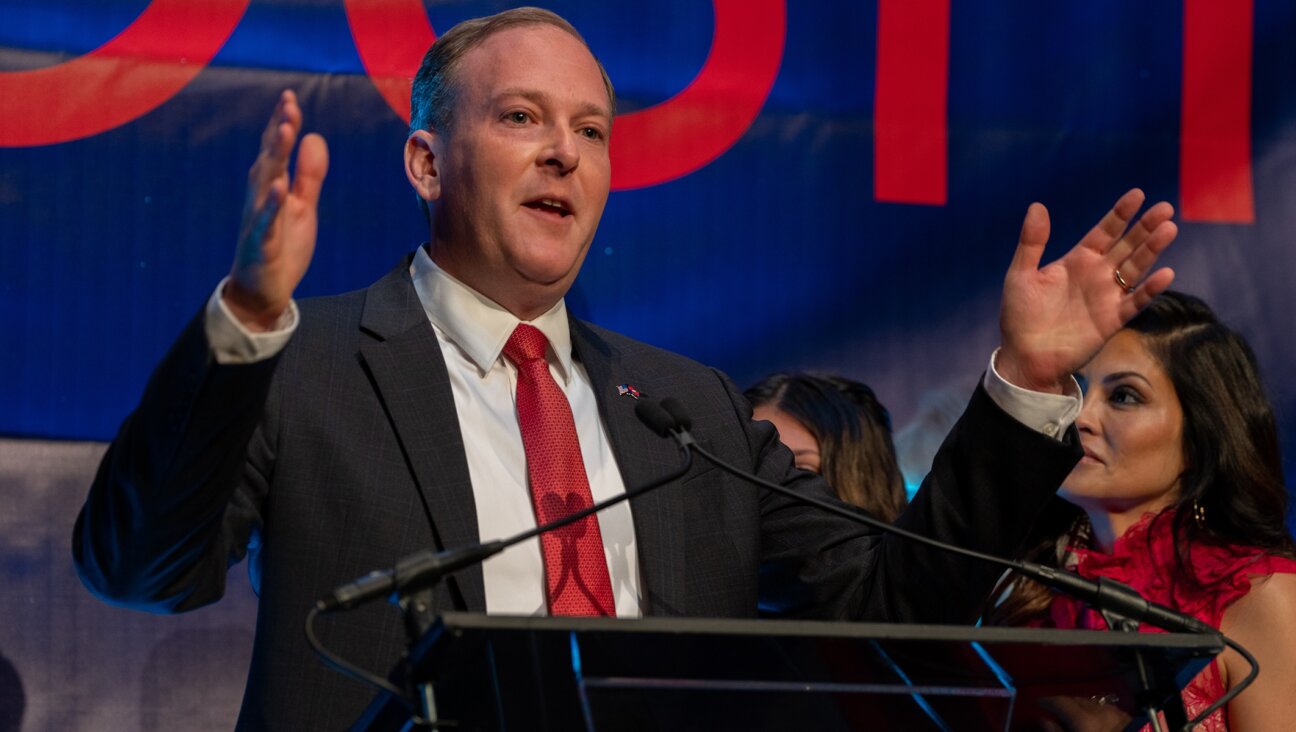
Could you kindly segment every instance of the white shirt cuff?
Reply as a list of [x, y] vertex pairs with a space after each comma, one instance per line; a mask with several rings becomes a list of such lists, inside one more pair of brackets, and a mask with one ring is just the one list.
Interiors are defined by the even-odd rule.
[[1036, 431], [1056, 439], [1061, 440], [1066, 431], [1077, 418], [1083, 406], [1083, 396], [1078, 384], [1073, 377], [1067, 394], [1051, 394], [1028, 390], [1009, 383], [999, 375], [995, 367], [995, 361], [1000, 349], [996, 349], [991, 356], [989, 366], [983, 379], [983, 385], [991, 398], [997, 405], [1016, 420]]
[[280, 316], [274, 330], [262, 333], [252, 332], [239, 322], [224, 302], [221, 295], [229, 277], [222, 279], [209, 299], [206, 308], [204, 325], [207, 339], [215, 360], [222, 365], [235, 365], [256, 363], [277, 355], [285, 346], [295, 331], [298, 323], [298, 311], [295, 301], [290, 302], [288, 309]]

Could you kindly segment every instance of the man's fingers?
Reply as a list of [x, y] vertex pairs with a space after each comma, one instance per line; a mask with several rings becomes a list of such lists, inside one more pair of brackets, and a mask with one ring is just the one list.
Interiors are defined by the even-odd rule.
[[1038, 269], [1050, 232], [1050, 219], [1046, 207], [1037, 202], [1030, 205], [1024, 219], [1018, 245], [1010, 266], [1010, 271], [1016, 270], [1033, 271]]
[[301, 113], [294, 92], [284, 89], [262, 136], [261, 149], [249, 173], [249, 196], [254, 207], [260, 206], [269, 188], [277, 178], [286, 175], [289, 161], [301, 124]]
[[1177, 225], [1172, 221], [1164, 220], [1150, 233], [1146, 237], [1138, 248], [1133, 250], [1131, 254], [1116, 265], [1125, 281], [1132, 284], [1137, 283], [1140, 278], [1152, 268], [1163, 251], [1174, 241], [1178, 233]]
[[1149, 208], [1140, 218], [1138, 222], [1123, 238], [1122, 243], [1132, 244], [1129, 249], [1135, 249], [1164, 222], [1170, 220], [1174, 214], [1174, 208], [1169, 202], [1161, 201]]
[[263, 154], [272, 147], [277, 136], [279, 127], [283, 121], [283, 110], [286, 103], [286, 94], [282, 92], [280, 97], [276, 103], [271, 115], [261, 136], [260, 151]]
[[275, 131], [275, 138], [268, 147], [261, 151], [249, 172], [249, 195], [253, 206], [259, 207], [265, 199], [269, 189], [276, 181], [287, 178], [288, 163], [295, 140], [295, 134], [288, 124], [283, 123]]
[[1124, 233], [1130, 221], [1142, 205], [1145, 197], [1140, 189], [1134, 188], [1124, 194], [1092, 229], [1086, 235], [1081, 241], [1081, 245], [1105, 254]]
[[1122, 299], [1119, 310], [1120, 319], [1126, 323], [1130, 320], [1149, 304], [1157, 296], [1168, 289], [1174, 280], [1175, 274], [1171, 268], [1166, 267], [1157, 270], [1147, 277], [1135, 290], [1129, 297]]
[[1140, 283], [1139, 280], [1152, 269], [1160, 255], [1176, 238], [1178, 231], [1177, 225], [1172, 221], [1164, 220], [1147, 236], [1139, 247], [1126, 259], [1115, 266], [1121, 280], [1136, 286], [1130, 297], [1122, 298], [1120, 306], [1120, 316], [1125, 323], [1150, 303], [1152, 299], [1169, 287], [1174, 277], [1174, 271], [1168, 268], [1163, 268], [1154, 272]]
[[328, 170], [329, 156], [327, 145], [323, 137], [315, 133], [310, 133], [303, 138], [298, 150], [293, 188], [293, 194], [311, 207], [316, 207], [321, 189]]
[[1162, 201], [1149, 208], [1139, 219], [1137, 223], [1122, 237], [1115, 244], [1108, 252], [1109, 261], [1121, 262], [1140, 247], [1164, 222], [1171, 220], [1174, 214], [1174, 207], [1167, 202]]
[[238, 250], [238, 266], [244, 266], [262, 261], [265, 257], [263, 250], [267, 232], [273, 224], [287, 194], [287, 179], [279, 179], [268, 188], [263, 203], [251, 211], [251, 215]]
[[294, 133], [300, 128], [301, 120], [301, 112], [294, 92], [290, 89], [285, 89], [281, 94], [269, 119], [265, 130], [262, 136], [261, 146], [263, 153], [273, 147], [280, 134], [280, 127], [286, 123], [293, 129]]

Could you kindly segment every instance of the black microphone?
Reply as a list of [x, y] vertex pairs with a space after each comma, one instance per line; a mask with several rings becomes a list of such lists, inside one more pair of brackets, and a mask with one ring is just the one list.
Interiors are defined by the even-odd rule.
[[1053, 589], [1081, 600], [1096, 608], [1133, 620], [1150, 624], [1168, 631], [1220, 635], [1218, 630], [1195, 618], [1144, 598], [1133, 588], [1114, 580], [1102, 578], [1095, 582], [1065, 570], [1023, 561], [1011, 560], [953, 545], [903, 529], [847, 507], [802, 494], [730, 464], [699, 445], [689, 432], [691, 420], [682, 404], [669, 396], [660, 403], [673, 423], [673, 433], [678, 441], [726, 472], [748, 482], [865, 525], [945, 551], [969, 557], [1016, 571]]
[[[351, 609], [375, 599], [395, 593], [402, 594], [433, 585], [443, 577], [460, 569], [482, 562], [507, 548], [506, 540], [495, 540], [465, 547], [458, 547], [442, 551], [422, 550], [400, 559], [391, 569], [374, 571], [351, 582], [338, 587], [325, 597], [316, 602], [316, 609], [322, 613]], [[556, 528], [584, 516], [584, 512], [578, 512], [577, 518], [566, 517], [553, 523]]]
[[635, 408], [636, 416], [658, 435], [664, 437], [670, 436], [677, 427], [677, 422], [666, 410], [660, 402], [644, 398], [637, 400]]
[[1219, 635], [1220, 631], [1191, 616], [1177, 611], [1172, 608], [1149, 601], [1131, 586], [1110, 578], [1101, 577], [1094, 582], [1069, 571], [1025, 561], [1015, 562], [1012, 569], [1050, 588], [1076, 598], [1101, 611], [1110, 612], [1133, 621], [1144, 622], [1168, 631]]
[[679, 401], [672, 397], [667, 397], [661, 401], [662, 408], [668, 413], [680, 430], [685, 431], [691, 430], [692, 424], [691, 418], [684, 407]]
[[677, 400], [669, 397], [659, 402], [641, 398], [635, 409], [636, 415], [660, 436], [669, 436], [676, 440], [683, 451], [697, 446], [697, 444], [690, 432], [691, 420]]
[[400, 559], [391, 569], [377, 570], [339, 587], [316, 602], [315, 608], [320, 613], [351, 609], [378, 598], [390, 595], [402, 596], [434, 585], [448, 574], [482, 562], [506, 549], [533, 537], [558, 529], [621, 502], [634, 498], [680, 478], [692, 467], [692, 448], [695, 444], [685, 428], [660, 403], [641, 397], [635, 407], [635, 415], [658, 435], [674, 437], [683, 453], [682, 464], [676, 471], [561, 518], [507, 538], [439, 551], [423, 550]]

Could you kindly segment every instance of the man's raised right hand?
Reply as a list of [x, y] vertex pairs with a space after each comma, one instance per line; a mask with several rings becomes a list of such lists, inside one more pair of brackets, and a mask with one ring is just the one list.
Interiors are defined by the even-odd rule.
[[317, 211], [319, 196], [328, 167], [328, 150], [323, 136], [313, 133], [302, 138], [296, 161], [295, 180], [290, 180], [288, 164], [302, 126], [302, 114], [293, 90], [284, 90], [263, 134], [259, 154], [249, 172], [248, 187], [236, 253], [229, 280], [222, 295], [225, 304], [244, 326], [253, 331], [262, 332], [274, 329], [281, 315], [289, 306], [293, 293], [310, 264], [317, 235]]

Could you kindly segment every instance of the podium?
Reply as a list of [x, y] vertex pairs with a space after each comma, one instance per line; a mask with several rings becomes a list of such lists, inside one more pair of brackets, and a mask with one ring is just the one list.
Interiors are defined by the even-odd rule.
[[[1159, 704], [1178, 703], [1178, 691], [1223, 648], [1219, 638], [1195, 635], [771, 620], [554, 618], [445, 614], [412, 646], [399, 675], [412, 686], [421, 686], [440, 729], [589, 731], [694, 730], [1038, 730], [1045, 709], [1067, 699], [1092, 708], [1108, 704], [1126, 712], [1140, 726], [1140, 664]], [[390, 695], [379, 695], [352, 730], [408, 730], [409, 709]]]

